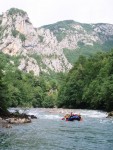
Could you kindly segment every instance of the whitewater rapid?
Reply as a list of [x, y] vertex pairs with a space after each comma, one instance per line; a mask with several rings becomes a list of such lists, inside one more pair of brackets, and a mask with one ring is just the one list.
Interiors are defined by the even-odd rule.
[[[0, 129], [0, 150], [53, 150], [93, 150], [97, 149], [102, 150], [112, 150], [113, 144], [113, 137], [112, 139], [113, 131], [113, 118], [105, 118], [107, 117], [107, 113], [102, 111], [92, 110], [70, 109], [59, 109], [55, 108], [51, 109], [41, 108], [10, 108], [9, 110], [12, 112], [18, 111], [21, 113], [26, 113], [28, 114], [37, 116], [37, 119], [33, 119], [31, 123], [27, 124], [13, 125], [13, 127], [9, 129], [5, 129], [5, 128]], [[65, 114], [72, 113], [70, 112], [77, 114], [81, 114], [81, 115], [83, 119], [82, 121], [73, 121], [73, 122], [62, 120]]]
[[12, 112], [16, 112], [14, 111], [18, 110], [20, 114], [21, 113], [26, 113], [30, 115], [34, 115], [38, 117], [36, 118], [43, 119], [60, 119], [66, 114], [70, 114], [72, 112], [74, 114], [79, 114], [84, 118], [106, 118], [107, 116], [107, 112], [95, 110], [91, 110], [77, 109], [65, 109], [49, 108], [29, 108], [31, 109], [23, 108], [12, 108], [8, 109]]

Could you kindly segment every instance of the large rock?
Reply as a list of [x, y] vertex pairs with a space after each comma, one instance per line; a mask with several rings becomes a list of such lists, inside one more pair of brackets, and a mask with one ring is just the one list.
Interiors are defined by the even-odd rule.
[[31, 119], [27, 118], [9, 118], [8, 121], [8, 123], [13, 124], [18, 124], [27, 123], [31, 123]]
[[13, 127], [9, 124], [20, 124], [27, 123], [31, 123], [31, 119], [37, 119], [37, 117], [33, 115], [28, 115], [24, 113], [20, 114], [17, 110], [15, 113], [9, 113], [7, 110], [7, 113], [5, 113], [3, 112], [0, 118], [0, 127], [10, 128]]
[[110, 112], [109, 112], [107, 117], [113, 117], [113, 111], [112, 111]]
[[[45, 72], [49, 74], [51, 71], [58, 72], [67, 72], [72, 68], [72, 64], [69, 61], [70, 58], [67, 55], [69, 54], [71, 58], [75, 54], [79, 55], [79, 48], [84, 46], [92, 46], [96, 44], [104, 44], [105, 42], [112, 43], [113, 41], [113, 25], [109, 24], [84, 24], [70, 20], [61, 21], [54, 24], [48, 25], [38, 28], [34, 28], [26, 12], [23, 11], [18, 9], [12, 8], [0, 16], [0, 51], [7, 54], [12, 55], [10, 56], [20, 55], [20, 63], [18, 67], [19, 69], [24, 71], [27, 72], [33, 71], [35, 75], [39, 75], [40, 73]], [[86, 52], [87, 53], [88, 49]]]
[[5, 120], [0, 117], [0, 128], [12, 128], [12, 126]]

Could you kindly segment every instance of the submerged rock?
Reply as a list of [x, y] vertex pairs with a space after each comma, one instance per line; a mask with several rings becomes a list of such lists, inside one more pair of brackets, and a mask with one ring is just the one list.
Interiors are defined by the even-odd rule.
[[34, 115], [27, 115], [32, 119], [36, 119], [38, 118]]

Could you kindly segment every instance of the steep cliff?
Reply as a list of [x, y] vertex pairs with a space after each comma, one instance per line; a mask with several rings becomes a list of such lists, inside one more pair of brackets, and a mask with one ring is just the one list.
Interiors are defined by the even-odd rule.
[[39, 28], [34, 28], [28, 17], [27, 13], [22, 10], [17, 9], [13, 8], [0, 15], [0, 51], [8, 54], [12, 56], [21, 56], [19, 60], [20, 62], [18, 68], [27, 72], [33, 71], [35, 75], [39, 75], [41, 71], [49, 74], [51, 71], [58, 72], [65, 72], [69, 70], [80, 54], [88, 55], [95, 52], [108, 49], [113, 47], [113, 25], [109, 24], [83, 24], [76, 22], [72, 20], [61, 21], [54, 24], [43, 26]]

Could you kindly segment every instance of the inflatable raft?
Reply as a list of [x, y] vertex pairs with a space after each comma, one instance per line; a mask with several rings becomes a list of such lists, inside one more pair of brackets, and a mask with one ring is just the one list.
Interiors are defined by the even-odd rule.
[[63, 117], [65, 118], [62, 118], [62, 120], [71, 121], [78, 120], [76, 121], [81, 121], [82, 119], [80, 114], [73, 114], [69, 115], [71, 114], [67, 114]]

